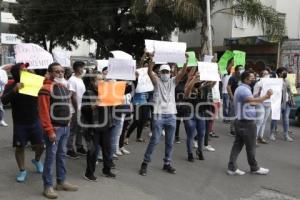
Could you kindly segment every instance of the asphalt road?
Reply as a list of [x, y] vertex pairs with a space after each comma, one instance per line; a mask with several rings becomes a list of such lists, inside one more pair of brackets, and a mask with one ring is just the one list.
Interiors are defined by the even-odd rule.
[[[226, 168], [233, 139], [228, 133], [229, 127], [221, 122], [217, 122], [215, 129], [220, 138], [210, 140], [210, 144], [216, 148], [216, 152], [205, 152], [205, 161], [196, 160], [193, 164], [186, 161], [185, 133], [182, 127], [181, 132], [182, 144], [175, 144], [173, 160], [173, 164], [177, 171], [176, 175], [168, 174], [162, 171], [162, 160], [164, 153], [164, 138], [161, 139], [161, 143], [156, 150], [152, 162], [149, 167], [147, 177], [138, 176], [138, 171], [147, 145], [142, 143], [137, 143], [133, 140], [136, 134], [134, 134], [130, 143], [126, 148], [131, 151], [130, 155], [120, 157], [119, 161], [116, 161], [117, 167], [115, 171], [117, 175], [117, 179], [109, 179], [101, 176], [101, 162], [98, 166], [96, 174], [99, 178], [97, 183], [88, 182], [82, 178], [85, 168], [85, 158], [74, 160], [67, 159], [68, 180], [80, 186], [80, 190], [74, 193], [62, 192], [58, 193], [60, 199], [69, 200], [103, 199], [108, 200], [233, 200], [237, 199], [250, 200], [263, 200], [268, 199], [276, 200], [289, 199], [291, 200], [300, 199], [300, 128], [294, 125], [290, 127], [296, 142], [288, 143], [282, 140], [282, 136], [278, 136], [278, 140], [266, 145], [260, 145], [257, 149], [257, 159], [259, 164], [270, 169], [270, 174], [266, 176], [250, 175], [244, 149], [239, 158], [239, 168], [248, 172], [245, 176], [239, 177], [237, 176], [233, 177], [226, 175]], [[6, 110], [6, 121], [10, 127], [0, 127], [0, 199], [32, 200], [39, 199], [43, 199], [42, 194], [43, 187], [42, 182], [41, 175], [35, 173], [32, 165], [30, 161], [34, 154], [28, 149], [26, 153], [26, 159], [29, 176], [26, 182], [21, 184], [15, 181], [15, 176], [17, 172], [17, 166], [14, 157], [14, 152], [12, 147], [12, 123], [10, 110]], [[145, 135], [150, 131], [146, 128], [143, 135]]]

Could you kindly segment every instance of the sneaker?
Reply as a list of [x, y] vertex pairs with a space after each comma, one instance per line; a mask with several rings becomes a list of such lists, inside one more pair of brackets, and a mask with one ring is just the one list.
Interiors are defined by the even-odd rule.
[[9, 125], [3, 120], [0, 121], [0, 126], [8, 127], [7, 126]]
[[147, 164], [146, 163], [142, 163], [141, 167], [139, 171], [139, 174], [143, 176], [146, 176], [147, 174]]
[[43, 190], [43, 195], [47, 198], [51, 199], [55, 199], [58, 198], [58, 194], [54, 191], [53, 187], [45, 187], [44, 192]]
[[245, 175], [245, 172], [241, 170], [237, 169], [235, 171], [229, 170], [227, 170], [227, 174], [230, 175], [239, 175], [240, 176]]
[[174, 168], [169, 164], [164, 164], [163, 169], [165, 171], [171, 174], [176, 174], [176, 169]]
[[211, 138], [219, 138], [219, 136], [214, 133], [216, 132], [210, 132], [209, 135]]
[[32, 159], [32, 162], [36, 169], [37, 174], [38, 173], [42, 173], [43, 171], [43, 164], [39, 161], [34, 160], [36, 159]]
[[125, 147], [123, 147], [119, 150], [121, 151], [123, 155], [127, 155], [130, 154], [130, 150], [129, 152], [126, 148], [125, 150]]
[[142, 138], [139, 138], [135, 141], [138, 142], [145, 143], [146, 141], [146, 140]]
[[260, 138], [260, 136], [257, 140], [257, 143], [265, 144], [269, 144], [268, 143], [264, 138]]
[[176, 138], [175, 141], [176, 144], [180, 144], [181, 142], [179, 138]]
[[273, 134], [271, 134], [269, 139], [272, 141], [275, 141], [276, 139], [275, 135]]
[[25, 170], [23, 171], [21, 171], [17, 174], [16, 179], [17, 182], [21, 182], [20, 183], [25, 181], [27, 177], [27, 171]]
[[205, 151], [214, 152], [216, 150], [210, 145], [206, 146], [204, 148]]
[[75, 159], [79, 159], [79, 157], [77, 153], [73, 150], [68, 150], [66, 155], [68, 158]]
[[129, 138], [125, 138], [124, 140], [124, 144], [127, 145], [129, 145]]
[[65, 181], [65, 182], [58, 184], [57, 183], [56, 190], [61, 191], [78, 191], [79, 187], [76, 185], [71, 184]]
[[288, 142], [293, 142], [295, 140], [288, 135], [284, 137], [284, 140]]
[[87, 151], [82, 147], [81, 147], [77, 149], [77, 154], [84, 156], [87, 155]]
[[197, 155], [199, 160], [204, 160], [203, 152], [198, 150], [196, 151], [196, 155]]
[[119, 150], [121, 149], [117, 150], [115, 154], [118, 156], [122, 156], [124, 154]]
[[251, 173], [259, 175], [267, 175], [269, 173], [269, 169], [264, 168], [260, 167], [257, 171], [251, 171]]
[[193, 141], [193, 148], [197, 149], [198, 147], [198, 141]]
[[162, 136], [165, 136], [165, 130], [162, 130]]
[[189, 153], [188, 156], [188, 161], [190, 162], [194, 162], [194, 158], [192, 153]]
[[113, 156], [113, 160], [118, 160], [118, 154], [117, 156], [114, 152]]
[[109, 170], [107, 171], [103, 171], [103, 175], [108, 178], [114, 178], [117, 176]]
[[92, 174], [93, 175], [86, 176], [88, 175], [84, 175], [83, 178], [88, 181], [93, 182], [97, 182], [97, 177]]

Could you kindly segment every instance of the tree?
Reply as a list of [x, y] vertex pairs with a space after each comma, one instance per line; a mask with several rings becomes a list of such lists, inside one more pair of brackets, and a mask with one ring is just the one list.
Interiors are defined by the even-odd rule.
[[148, 38], [153, 39], [160, 39], [171, 33], [168, 31], [161, 31], [154, 28], [149, 25], [149, 20], [145, 18], [146, 15], [141, 15], [139, 14], [135, 15], [131, 0], [100, 1], [94, 0], [77, 1], [77, 3], [80, 8], [77, 13], [77, 18], [81, 33], [84, 39], [89, 40], [96, 40], [97, 46], [95, 58], [108, 58], [110, 50], [122, 50], [127, 52], [138, 58], [143, 53], [144, 39]]
[[[239, 17], [246, 21], [252, 25], [259, 24], [262, 28], [264, 34], [270, 37], [276, 37], [279, 39], [284, 36], [285, 30], [285, 23], [278, 12], [274, 9], [270, 7], [265, 6], [258, 0], [210, 0], [211, 4], [211, 10], [214, 12], [210, 15], [213, 17], [217, 14], [225, 14]], [[185, 21], [190, 21], [186, 24], [190, 24], [194, 25], [198, 23], [200, 27], [200, 34], [201, 42], [200, 44], [201, 54], [204, 54], [207, 49], [207, 22], [206, 1], [202, 0], [149, 0], [145, 11], [150, 15], [156, 12], [156, 9], [160, 8], [166, 5], [168, 5], [170, 9], [174, 11], [174, 15], [181, 19]], [[219, 3], [223, 3], [225, 7], [223, 9], [214, 11], [215, 9], [215, 6]], [[197, 26], [191, 27], [183, 27], [183, 32], [189, 29], [193, 29]], [[143, 0], [135, 0], [135, 3], [141, 2]], [[180, 23], [178, 23], [180, 29], [182, 28]]]
[[24, 42], [29, 42], [39, 44], [51, 53], [56, 46], [61, 46], [71, 51], [72, 47], [77, 45], [75, 40], [77, 36], [75, 33], [76, 25], [72, 19], [71, 11], [70, 9], [74, 2], [70, 0], [61, 1], [57, 0], [45, 1], [47, 0], [17, 0], [17, 4], [12, 4], [10, 8], [12, 13], [18, 22], [18, 25], [12, 26], [11, 31], [16, 33]]

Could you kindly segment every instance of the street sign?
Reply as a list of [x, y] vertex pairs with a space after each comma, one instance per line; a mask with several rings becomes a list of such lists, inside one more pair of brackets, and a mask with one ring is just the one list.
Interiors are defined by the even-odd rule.
[[17, 35], [15, 34], [1, 33], [1, 43], [4, 44], [20, 44], [21, 42], [21, 40], [17, 38]]

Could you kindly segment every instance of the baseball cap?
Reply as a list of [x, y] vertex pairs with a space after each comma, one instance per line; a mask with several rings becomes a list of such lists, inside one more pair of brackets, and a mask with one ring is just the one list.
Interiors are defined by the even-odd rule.
[[169, 65], [165, 64], [163, 65], [161, 65], [159, 71], [165, 70], [170, 71], [171, 71], [171, 69]]

